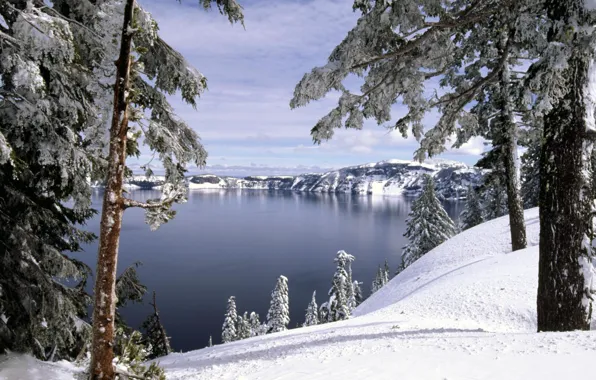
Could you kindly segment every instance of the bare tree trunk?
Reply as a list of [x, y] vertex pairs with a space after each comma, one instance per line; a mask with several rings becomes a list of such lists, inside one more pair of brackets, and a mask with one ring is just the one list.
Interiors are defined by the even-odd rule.
[[589, 260], [591, 240], [593, 236], [591, 210], [592, 196], [589, 176], [591, 163], [592, 140], [586, 129], [584, 94], [590, 59], [579, 51], [581, 42], [577, 41], [577, 36], [569, 36], [568, 30], [557, 30], [558, 25], [568, 25], [569, 18], [576, 19], [583, 6], [579, 0], [568, 1], [550, 0], [546, 4], [549, 17], [556, 23], [549, 33], [549, 42], [557, 42], [560, 35], [573, 44], [574, 51], [564, 75], [566, 82], [564, 88], [569, 91], [544, 118], [543, 145], [540, 158], [540, 170], [541, 176], [539, 206], [540, 210], [540, 250], [538, 296], [537, 301], [538, 331], [557, 331], [588, 330], [590, 326], [591, 302], [586, 302], [586, 286], [582, 270], [582, 262]]
[[[514, 120], [511, 102], [510, 83], [510, 74], [509, 65], [506, 61], [500, 73], [499, 81], [500, 93], [500, 120], [502, 131], [502, 156], [504, 161], [506, 185], [512, 247], [512, 251], [526, 248], [526, 232], [522, 197], [521, 199], [517, 157], [517, 125]], [[509, 54], [505, 51], [507, 44], [507, 40], [511, 37], [506, 30], [503, 34], [500, 42], [501, 50], [500, 54]], [[512, 29], [509, 33], [513, 33]]]
[[100, 235], [94, 295], [94, 303], [90, 374], [90, 379], [114, 379], [115, 375], [112, 363], [113, 356], [115, 307], [117, 301], [115, 289], [119, 241], [124, 207], [122, 192], [125, 165], [128, 124], [128, 106], [127, 97], [131, 56], [132, 33], [128, 30], [132, 20], [135, 0], [127, 0], [124, 12], [124, 19], [119, 57], [116, 62], [117, 70], [114, 88], [114, 105], [113, 116], [110, 132], [110, 147], [108, 159], [107, 184], [105, 189], [100, 228]]

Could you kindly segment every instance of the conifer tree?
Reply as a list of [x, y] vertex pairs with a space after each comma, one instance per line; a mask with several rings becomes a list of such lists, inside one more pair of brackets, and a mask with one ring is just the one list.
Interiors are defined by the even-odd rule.
[[583, 0], [558, 1], [548, 0], [541, 4], [549, 29], [546, 34], [547, 44], [539, 59], [529, 69], [530, 74], [529, 86], [537, 96], [534, 110], [544, 116], [539, 165], [540, 181], [539, 209], [540, 223], [539, 262], [537, 312], [538, 331], [558, 331], [589, 330], [593, 314], [593, 301], [596, 297], [593, 241], [594, 237], [592, 183], [591, 169], [593, 145], [596, 133], [594, 84], [596, 80], [595, 55], [596, 33], [592, 27], [596, 11]]
[[212, 337], [211, 335], [210, 335], [208, 343], [208, 346], [206, 347], [211, 347], [213, 346]]
[[341, 249], [334, 260], [337, 264], [336, 271], [334, 275], [331, 289], [329, 291], [330, 298], [328, 303], [329, 307], [329, 314], [328, 319], [331, 321], [343, 320], [349, 318], [351, 311], [348, 304], [348, 288], [352, 288], [352, 282], [348, 283], [348, 274], [346, 269], [350, 263], [354, 260], [354, 256], [350, 255]]
[[236, 329], [238, 319], [235, 301], [235, 297], [231, 296], [228, 301], [227, 310], [222, 328], [222, 342], [227, 343], [233, 341], [237, 339], [237, 327]]
[[390, 270], [389, 265], [387, 260], [385, 260], [383, 268], [383, 286], [387, 284], [389, 281], [390, 274]]
[[351, 264], [354, 260], [354, 256], [350, 255], [352, 258], [348, 258], [346, 265], [347, 278], [346, 279], [346, 288], [347, 306], [351, 315], [352, 310], [357, 306], [356, 302], [356, 298], [355, 291], [353, 284], [354, 283], [352, 275], [352, 268]]
[[319, 308], [319, 323], [322, 324], [330, 322], [330, 316], [331, 314], [329, 308], [329, 302], [324, 302]]
[[[102, 110], [106, 116], [112, 114], [108, 137], [108, 154], [99, 156], [105, 160], [99, 169], [103, 170], [106, 185], [101, 217], [94, 305], [91, 368], [91, 379], [113, 378], [112, 359], [113, 355], [115, 292], [115, 276], [117, 269], [118, 248], [124, 210], [133, 207], [146, 209], [146, 221], [152, 230], [171, 219], [175, 213], [170, 209], [173, 203], [185, 202], [186, 198], [184, 175], [188, 162], [203, 167], [206, 157], [206, 153], [195, 131], [174, 115], [173, 110], [165, 95], [179, 91], [184, 101], [194, 106], [198, 97], [206, 88], [206, 79], [187, 63], [183, 57], [158, 37], [156, 21], [132, 0], [125, 0], [123, 10], [118, 3], [102, 2], [96, 5], [95, 19], [97, 27], [104, 28], [98, 33], [104, 40], [105, 55], [97, 60], [99, 64], [95, 71], [99, 84], [103, 81], [114, 83], [113, 91], [99, 88], [96, 96], [110, 100]], [[126, 161], [127, 156], [139, 153], [137, 140], [142, 136], [145, 144], [157, 154], [165, 170], [165, 182], [160, 199], [139, 202], [123, 196], [123, 181], [127, 172]], [[243, 20], [240, 6], [233, 0], [198, 0], [206, 9], [215, 1], [221, 12], [227, 15], [230, 22]], [[100, 123], [88, 132], [92, 136], [106, 136]], [[108, 69], [115, 55], [117, 57], [115, 70]], [[102, 144], [95, 140], [95, 146]]]
[[12, 0], [0, 1], [0, 162], [0, 352], [7, 350], [30, 353], [42, 360], [72, 359], [87, 338], [90, 329], [85, 320], [90, 299], [84, 288], [91, 269], [63, 251], [80, 252], [82, 244], [92, 241], [96, 236], [79, 228], [95, 213], [90, 204], [91, 191], [87, 179], [92, 161], [80, 137], [85, 126], [93, 122], [95, 111], [93, 98], [85, 89], [89, 76], [84, 61], [74, 53], [84, 42], [73, 25], [56, 13], [54, 4], [41, 1]]
[[361, 287], [362, 283], [357, 281], [355, 281], [353, 282], [355, 298], [356, 302], [356, 306], [359, 306], [363, 301], [364, 300]]
[[312, 297], [311, 301], [306, 309], [305, 320], [304, 326], [311, 326], [316, 325], [319, 323], [318, 308], [316, 301], [316, 291], [314, 291]]
[[461, 230], [465, 230], [480, 224], [483, 222], [482, 211], [482, 207], [479, 200], [478, 195], [473, 187], [470, 185], [468, 188], [467, 195], [466, 204], [465, 208], [460, 215], [460, 226]]
[[236, 332], [237, 330], [237, 338], [238, 340], [245, 339], [251, 336], [251, 328], [249, 319], [248, 314], [246, 311], [242, 316], [238, 316], [237, 325]]
[[400, 269], [403, 270], [425, 254], [451, 237], [455, 234], [455, 227], [452, 220], [449, 217], [436, 196], [434, 187], [434, 181], [431, 176], [425, 174], [423, 193], [413, 202], [412, 209], [406, 222], [407, 226], [406, 233], [403, 235], [408, 238], [409, 242], [404, 248]]
[[383, 269], [379, 266], [374, 279], [372, 283], [371, 290], [371, 294], [376, 292], [377, 291], [384, 285], [383, 282], [384, 275], [383, 274]]
[[153, 295], [153, 302], [149, 304], [153, 307], [153, 312], [142, 325], [145, 332], [144, 338], [148, 344], [149, 350], [147, 358], [151, 359], [163, 356], [169, 355], [172, 351], [170, 344], [170, 337], [168, 337], [160, 317], [156, 302], [156, 294], [154, 290]]
[[269, 311], [267, 315], [267, 332], [270, 333], [285, 331], [290, 321], [289, 314], [289, 303], [287, 278], [284, 276], [280, 276], [272, 293]]
[[266, 327], [260, 322], [258, 313], [252, 312], [251, 312], [249, 317], [250, 333], [250, 337], [258, 336], [266, 334]]

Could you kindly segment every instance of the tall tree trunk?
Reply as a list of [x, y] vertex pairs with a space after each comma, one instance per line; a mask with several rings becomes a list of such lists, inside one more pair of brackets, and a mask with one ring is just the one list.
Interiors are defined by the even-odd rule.
[[565, 43], [572, 43], [574, 51], [564, 75], [566, 82], [563, 87], [569, 91], [545, 117], [540, 165], [541, 178], [539, 203], [540, 211], [540, 250], [538, 296], [537, 301], [538, 331], [556, 331], [587, 330], [590, 326], [591, 302], [587, 300], [586, 287], [582, 270], [589, 259], [592, 234], [590, 174], [592, 142], [586, 128], [584, 94], [590, 60], [581, 50], [577, 36], [570, 42], [567, 29], [558, 31], [557, 25], [568, 25], [568, 19], [578, 20], [577, 13], [583, 6], [580, 0], [567, 1], [549, 0], [547, 4], [548, 16], [556, 23], [548, 35], [549, 42], [557, 42], [562, 35]]
[[[506, 61], [504, 66], [500, 73], [499, 81], [500, 93], [500, 120], [502, 131], [502, 146], [501, 144], [503, 162], [505, 170], [505, 175], [510, 226], [510, 231], [512, 246], [512, 251], [526, 248], [526, 232], [522, 198], [521, 197], [518, 168], [519, 170], [517, 148], [517, 125], [514, 120], [511, 103], [510, 82], [510, 72], [509, 65]], [[508, 54], [507, 50], [509, 34], [513, 34], [513, 30], [508, 32], [504, 30], [500, 43], [500, 54], [504, 55]]]
[[135, 0], [127, 0], [125, 7], [120, 52], [116, 63], [117, 69], [114, 90], [114, 103], [113, 116], [110, 132], [110, 147], [108, 159], [107, 184], [104, 193], [100, 230], [100, 235], [94, 295], [93, 330], [90, 373], [90, 379], [114, 379], [113, 358], [115, 307], [117, 301], [115, 289], [119, 241], [124, 207], [122, 191], [125, 166], [128, 123], [128, 110], [127, 91], [129, 84], [129, 77], [131, 54], [132, 34], [129, 30], [132, 20]]

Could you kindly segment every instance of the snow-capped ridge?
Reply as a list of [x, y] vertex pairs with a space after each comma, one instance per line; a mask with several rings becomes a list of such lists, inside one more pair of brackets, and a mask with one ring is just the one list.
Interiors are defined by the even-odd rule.
[[[420, 163], [416, 161], [394, 159], [372, 163], [347, 167], [322, 173], [308, 173], [295, 176], [250, 176], [239, 178], [207, 174], [193, 175], [186, 178], [189, 190], [220, 189], [286, 190], [300, 192], [340, 193], [417, 196], [420, 192], [422, 187], [422, 174], [430, 174], [435, 178], [437, 195], [442, 199], [451, 200], [466, 199], [468, 185], [479, 186], [485, 171], [459, 162], [434, 159]], [[126, 180], [126, 186], [130, 189], [160, 189], [166, 179], [162, 176], [153, 176], [148, 178], [142, 175], [136, 175]]]

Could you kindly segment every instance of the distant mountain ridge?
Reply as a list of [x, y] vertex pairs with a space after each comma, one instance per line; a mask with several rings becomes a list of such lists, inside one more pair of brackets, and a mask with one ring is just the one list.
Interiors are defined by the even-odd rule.
[[[423, 163], [404, 160], [388, 160], [379, 162], [347, 167], [322, 173], [310, 173], [294, 176], [250, 176], [239, 178], [209, 174], [187, 176], [187, 183], [190, 190], [211, 189], [243, 189], [266, 190], [282, 190], [302, 192], [339, 193], [394, 195], [402, 194], [408, 196], [418, 195], [422, 187], [422, 174], [430, 174], [435, 178], [437, 194], [441, 198], [447, 200], [465, 199], [467, 195], [467, 189], [469, 185], [478, 186], [487, 171], [455, 161], [439, 160], [429, 160]], [[150, 189], [159, 190], [164, 182], [164, 176], [150, 176], [138, 175], [126, 180], [126, 186], [130, 189]]]

